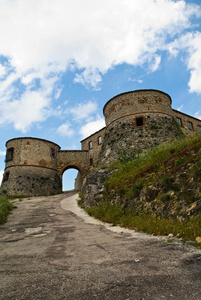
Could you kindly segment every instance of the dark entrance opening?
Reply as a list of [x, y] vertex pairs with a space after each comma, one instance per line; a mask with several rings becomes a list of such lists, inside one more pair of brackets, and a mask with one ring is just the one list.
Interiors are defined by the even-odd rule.
[[143, 117], [138, 117], [140, 118], [136, 118], [136, 126], [143, 126], [144, 125], [143, 121]]

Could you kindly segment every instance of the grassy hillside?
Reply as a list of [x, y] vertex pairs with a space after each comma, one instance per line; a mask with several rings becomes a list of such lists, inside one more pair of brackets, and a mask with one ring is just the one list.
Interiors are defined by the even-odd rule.
[[88, 213], [104, 221], [109, 222], [149, 233], [160, 235], [165, 235], [172, 234], [184, 240], [190, 240], [194, 241], [197, 237], [201, 237], [201, 135], [197, 135], [192, 138], [188, 138], [160, 145], [143, 154], [131, 153], [133, 159], [129, 161], [127, 153], [119, 153], [119, 160], [111, 167], [118, 169], [109, 178], [105, 185], [105, 193], [104, 200], [95, 207], [91, 207], [87, 208]]

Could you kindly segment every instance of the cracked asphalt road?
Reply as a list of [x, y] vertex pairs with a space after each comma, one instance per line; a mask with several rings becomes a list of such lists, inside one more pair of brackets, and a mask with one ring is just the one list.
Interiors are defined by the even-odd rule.
[[141, 300], [152, 299], [156, 300], [161, 299], [189, 299], [201, 300], [201, 251], [177, 242], [169, 243], [162, 238], [111, 227], [98, 222], [88, 221], [76, 207], [75, 202], [76, 195], [74, 191], [63, 194], [47, 197], [36, 197], [29, 200], [25, 199], [17, 203], [17, 207], [9, 217], [7, 223], [0, 227], [0, 299], [25, 299], [29, 300], [76, 299], [84, 300], [97, 299], [127, 299]]

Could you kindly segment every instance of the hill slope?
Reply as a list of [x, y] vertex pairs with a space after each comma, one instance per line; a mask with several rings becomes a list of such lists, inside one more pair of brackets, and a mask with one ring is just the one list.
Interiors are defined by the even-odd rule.
[[[108, 222], [110, 222], [150, 233], [161, 234], [167, 234], [172, 233], [183, 238], [194, 240], [201, 235], [201, 134], [194, 137], [180, 140], [158, 146], [130, 161], [125, 154], [120, 153], [119, 160], [109, 169], [96, 171], [94, 174], [90, 174], [86, 182], [88, 187], [96, 191], [96, 201], [91, 202], [87, 202], [87, 193], [84, 193], [84, 200], [83, 204], [88, 212], [96, 217]], [[99, 181], [104, 182], [103, 178], [105, 173], [105, 177], [104, 192], [98, 184]], [[101, 175], [102, 180], [97, 179]], [[99, 187], [99, 194], [97, 192]]]

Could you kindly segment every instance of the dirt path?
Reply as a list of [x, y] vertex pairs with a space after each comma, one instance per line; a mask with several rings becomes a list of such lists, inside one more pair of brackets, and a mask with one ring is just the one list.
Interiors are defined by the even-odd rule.
[[168, 243], [161, 238], [114, 228], [100, 223], [92, 224], [93, 220], [85, 217], [82, 212], [75, 204], [75, 191], [70, 193], [49, 197], [38, 197], [18, 202], [17, 207], [9, 217], [8, 221], [4, 226], [0, 226], [0, 299], [25, 299], [29, 300], [76, 299], [82, 300], [99, 299], [130, 299], [135, 300], [146, 299], [167, 299], [182, 300], [201, 299], [201, 251], [183, 245], [179, 243]]

